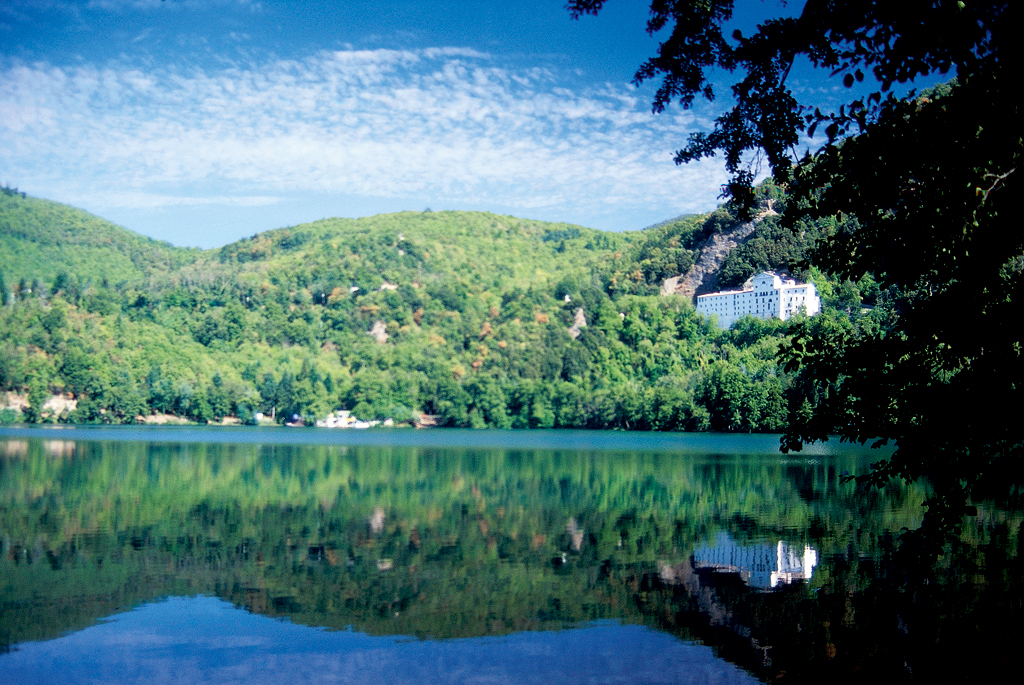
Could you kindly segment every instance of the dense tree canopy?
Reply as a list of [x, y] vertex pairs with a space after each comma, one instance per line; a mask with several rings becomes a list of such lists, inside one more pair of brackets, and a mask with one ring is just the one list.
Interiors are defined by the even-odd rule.
[[[653, 105], [658, 112], [674, 101], [688, 108], [699, 95], [713, 100], [712, 68], [736, 71], [733, 106], [718, 118], [712, 131], [695, 133], [676, 157], [679, 163], [722, 154], [733, 178], [726, 190], [740, 212], [749, 208], [756, 160], [766, 157], [776, 181], [788, 187], [788, 223], [838, 216], [840, 220], [808, 254], [814, 265], [852, 282], [868, 275], [878, 283], [881, 314], [862, 326], [840, 317], [821, 317], [804, 325], [789, 350], [790, 368], [801, 368], [811, 401], [794, 415], [787, 443], [791, 448], [838, 431], [846, 439], [895, 441], [900, 449], [876, 475], [935, 475], [952, 487], [969, 483], [994, 460], [1020, 454], [1023, 436], [1013, 414], [1020, 405], [1021, 353], [1018, 329], [1023, 243], [1011, 202], [1021, 177], [1016, 173], [1022, 147], [1017, 76], [1020, 72], [1020, 4], [1001, 0], [911, 0], [894, 4], [865, 0], [808, 0], [798, 16], [765, 20], [752, 35], [726, 32], [734, 10], [734, 0], [652, 1], [648, 30], [653, 34], [669, 27], [670, 35], [636, 74], [636, 82], [662, 78]], [[800, 101], [786, 81], [795, 60], [805, 60], [843, 82], [851, 97], [831, 112]], [[956, 77], [947, 85], [901, 99], [892, 85], [944, 74]], [[796, 145], [823, 130], [828, 140], [816, 154], [798, 159]], [[575, 16], [598, 13], [605, 0], [569, 0], [568, 9]], [[876, 87], [853, 86], [866, 80]]]
[[[659, 297], [660, 279], [677, 274], [704, 237], [734, 227], [736, 220], [726, 211], [670, 222], [661, 230], [618, 234], [481, 213], [413, 212], [354, 220], [333, 219], [258, 234], [216, 250], [190, 251], [153, 244], [164, 252], [133, 252], [138, 237], [78, 210], [20, 195], [0, 196], [0, 253], [20, 256], [5, 263], [0, 284], [11, 292], [0, 312], [0, 421], [129, 423], [178, 416], [191, 421], [254, 420], [258, 412], [282, 422], [312, 422], [337, 409], [349, 409], [358, 417], [407, 423], [426, 412], [445, 426], [515, 428], [571, 427], [688, 430], [777, 431], [785, 424], [794, 374], [783, 373], [775, 355], [785, 332], [780, 321], [746, 325], [734, 333], [716, 328], [682, 297]], [[105, 264], [125, 264], [113, 281], [102, 276]], [[82, 248], [81, 226], [90, 227], [94, 249]]]

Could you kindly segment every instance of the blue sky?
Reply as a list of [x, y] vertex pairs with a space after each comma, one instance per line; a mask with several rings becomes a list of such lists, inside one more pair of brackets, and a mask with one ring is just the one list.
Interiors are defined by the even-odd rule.
[[[78, 206], [144, 234], [180, 245], [216, 247], [259, 231], [332, 216], [351, 217], [422, 208], [484, 210], [536, 219], [571, 222], [606, 230], [634, 230], [680, 214], [712, 210], [726, 176], [718, 160], [677, 167], [671, 159], [691, 131], [704, 130], [727, 100], [653, 115], [649, 109], [655, 83], [637, 89], [630, 82], [636, 69], [658, 46], [644, 30], [649, 4], [639, 0], [611, 0], [600, 16], [571, 20], [561, 0], [427, 2], [422, 0], [325, 2], [257, 0], [4, 0], [0, 12], [0, 180], [34, 195]], [[739, 25], [750, 27], [759, 16], [795, 10], [773, 0], [741, 2]], [[815, 84], [823, 99], [839, 88], [838, 83]]]

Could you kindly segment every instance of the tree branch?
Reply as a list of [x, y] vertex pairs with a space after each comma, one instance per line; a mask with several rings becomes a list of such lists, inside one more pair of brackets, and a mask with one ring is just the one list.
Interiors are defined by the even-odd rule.
[[975, 195], [982, 195], [981, 205], [983, 206], [986, 202], [990, 193], [1008, 177], [1017, 170], [1015, 167], [1005, 173], [999, 175], [991, 173], [984, 174], [983, 178], [988, 179], [994, 179], [992, 184], [987, 190], [980, 187], [975, 188]]

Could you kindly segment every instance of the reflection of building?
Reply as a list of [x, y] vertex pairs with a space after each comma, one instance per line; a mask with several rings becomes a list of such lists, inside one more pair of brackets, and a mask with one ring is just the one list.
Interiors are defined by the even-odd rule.
[[717, 315], [719, 327], [728, 328], [738, 319], [747, 314], [763, 319], [778, 318], [785, 321], [802, 310], [809, 317], [820, 311], [820, 301], [813, 283], [798, 283], [781, 272], [763, 272], [754, 276], [745, 283], [742, 290], [719, 292], [696, 296], [696, 310], [706, 316]]
[[709, 569], [720, 572], [737, 573], [750, 587], [767, 589], [799, 580], [809, 580], [817, 563], [817, 552], [809, 546], [793, 546], [781, 540], [775, 545], [763, 544], [747, 546], [738, 545], [725, 533], [720, 533], [713, 544], [700, 547], [694, 550], [693, 561], [694, 569]]

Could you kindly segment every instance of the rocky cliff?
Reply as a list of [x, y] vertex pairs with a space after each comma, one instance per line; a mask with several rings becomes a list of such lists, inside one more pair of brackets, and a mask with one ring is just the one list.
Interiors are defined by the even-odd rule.
[[685, 274], [665, 279], [661, 291], [661, 295], [682, 295], [691, 299], [698, 295], [718, 290], [717, 273], [729, 252], [734, 248], [750, 239], [759, 217], [753, 221], [740, 224], [730, 230], [712, 235], [699, 246], [699, 255], [694, 264]]

